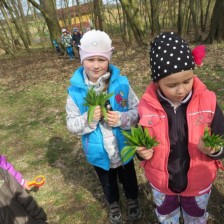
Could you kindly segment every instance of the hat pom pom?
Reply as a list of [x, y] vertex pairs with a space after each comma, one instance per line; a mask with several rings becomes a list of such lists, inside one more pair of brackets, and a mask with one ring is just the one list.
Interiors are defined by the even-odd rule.
[[205, 47], [204, 45], [198, 45], [200, 46], [196, 46], [192, 51], [192, 55], [194, 56], [194, 60], [196, 65], [200, 66], [202, 65], [202, 61], [206, 54]]

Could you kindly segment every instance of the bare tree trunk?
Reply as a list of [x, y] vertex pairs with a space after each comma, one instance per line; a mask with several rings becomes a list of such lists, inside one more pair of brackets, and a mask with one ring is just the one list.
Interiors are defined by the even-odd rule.
[[175, 25], [176, 18], [175, 17], [175, 7], [176, 9], [175, 5], [175, 1], [173, 2], [172, 0], [168, 0], [168, 8], [169, 22], [170, 22], [169, 26], [172, 27]]
[[[3, 2], [0, 2], [0, 11], [1, 11], [6, 23], [6, 25], [7, 25], [10, 36], [7, 37], [6, 33], [5, 33], [7, 40], [7, 41], [9, 45], [13, 45], [15, 39], [17, 39], [17, 38], [13, 31], [14, 29], [6, 11], [3, 5]], [[4, 26], [2, 26], [3, 31], [4, 30]]]
[[118, 1], [116, 0], [116, 4], [118, 13], [119, 22], [120, 28], [120, 32], [123, 33], [122, 30], [122, 22], [121, 18], [122, 16], [121, 15], [120, 8], [118, 4]]
[[78, 12], [76, 16], [78, 16], [79, 19], [80, 29], [83, 30], [82, 23], [83, 25], [82, 21], [82, 17], [80, 13], [81, 12], [80, 7], [81, 9], [79, 0], [76, 0], [76, 4], [79, 8]]
[[0, 33], [0, 48], [4, 50], [6, 54], [10, 54], [13, 57], [15, 57], [12, 45], [8, 40], [6, 32], [3, 31], [5, 31], [4, 26], [2, 23], [2, 21], [0, 21], [0, 28], [1, 26]]
[[191, 17], [190, 8], [190, 4], [189, 2], [185, 0], [184, 13], [184, 18], [183, 22], [182, 35], [186, 35], [188, 32], [190, 21]]
[[179, 0], [179, 4], [178, 17], [178, 26], [177, 24], [178, 28], [178, 33], [181, 37], [183, 33], [184, 15], [184, 6], [183, 1], [185, 0]]
[[207, 23], [209, 15], [209, 9], [211, 4], [211, 0], [208, 0], [208, 4], [207, 4], [205, 16], [205, 20], [203, 24], [202, 31], [205, 31], [207, 26]]
[[103, 19], [102, 10], [103, 6], [102, 8], [103, 5], [102, 0], [93, 0], [94, 8], [94, 18], [95, 26], [97, 29], [104, 30], [104, 26]]
[[126, 15], [134, 36], [137, 44], [140, 46], [147, 46], [148, 44], [146, 38], [146, 34], [144, 26], [142, 22], [141, 21], [141, 16], [139, 12], [138, 2], [133, 0], [120, 0], [122, 7], [122, 8]]
[[214, 42], [215, 41], [220, 42], [224, 40], [224, 4], [224, 0], [216, 0], [216, 2], [213, 11], [211, 21], [210, 29], [209, 34], [206, 41], [210, 43], [210, 44]]
[[[5, 7], [10, 15], [12, 23], [14, 23], [16, 30], [17, 31], [19, 35], [22, 40], [27, 52], [31, 51], [29, 49], [29, 45], [28, 43], [25, 35], [17, 20], [17, 18], [19, 18], [18, 12], [15, 10], [13, 10], [13, 7], [4, 0], [3, 1], [3, 3]], [[16, 14], [16, 18], [15, 16]]]
[[32, 42], [31, 44], [31, 34], [29, 28], [24, 12], [22, 5], [21, 0], [17, 0], [18, 9], [21, 17], [22, 23], [24, 27], [25, 31], [25, 34], [29, 45], [31, 46]]
[[201, 40], [201, 36], [199, 34], [197, 20], [195, 6], [195, 0], [190, 0], [190, 9], [192, 17], [192, 20], [194, 32], [194, 38], [196, 42]]
[[131, 37], [129, 36], [128, 25], [128, 20], [126, 15], [124, 11], [122, 11], [123, 13], [123, 21], [124, 19], [123, 24], [123, 32], [122, 37], [124, 44], [125, 42], [126, 47], [130, 46], [131, 44], [130, 45], [131, 41]]
[[151, 19], [152, 23], [151, 28], [152, 36], [154, 36], [159, 33], [160, 33], [159, 15], [159, 7], [161, 0], [153, 0], [149, 1], [151, 2]]
[[146, 13], [145, 19], [146, 29], [149, 29], [151, 24], [151, 19], [150, 8], [150, 4], [148, 0], [144, 0], [144, 2]]

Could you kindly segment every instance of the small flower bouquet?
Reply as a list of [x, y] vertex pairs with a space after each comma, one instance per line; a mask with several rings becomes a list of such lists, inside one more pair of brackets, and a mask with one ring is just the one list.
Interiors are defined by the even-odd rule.
[[219, 147], [224, 147], [224, 138], [223, 140], [222, 136], [213, 134], [211, 133], [211, 129], [207, 127], [206, 127], [204, 131], [204, 134], [202, 138], [203, 141], [205, 146], [207, 147], [214, 148], [216, 152], [217, 151], [221, 148]]
[[137, 125], [139, 126], [135, 128], [133, 127], [131, 128], [131, 132], [126, 131], [122, 130], [122, 133], [126, 139], [126, 146], [122, 149], [121, 154], [122, 161], [125, 162], [127, 161], [136, 153], [137, 147], [145, 146], [148, 150], [149, 149], [158, 145], [159, 144], [156, 140], [155, 137], [151, 137], [147, 129], [142, 127], [141, 125]]
[[106, 118], [107, 111], [105, 105], [105, 104], [108, 99], [114, 94], [112, 93], [108, 94], [104, 93], [97, 94], [93, 88], [92, 88], [88, 91], [87, 96], [83, 99], [85, 99], [85, 103], [82, 105], [90, 107], [89, 108], [88, 111], [88, 124], [90, 124], [92, 122], [94, 114], [95, 107], [99, 105], [101, 107], [103, 114], [105, 120]]

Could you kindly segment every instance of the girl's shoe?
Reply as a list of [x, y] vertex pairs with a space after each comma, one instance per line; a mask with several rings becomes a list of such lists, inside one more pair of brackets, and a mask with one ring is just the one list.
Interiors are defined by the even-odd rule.
[[121, 223], [122, 219], [121, 218], [121, 214], [120, 207], [117, 201], [114, 202], [109, 205], [109, 217], [110, 223], [114, 224], [118, 224]]
[[141, 209], [139, 205], [139, 200], [138, 198], [136, 199], [128, 199], [128, 214], [129, 218], [131, 221], [135, 221], [139, 219], [141, 217], [142, 213]]

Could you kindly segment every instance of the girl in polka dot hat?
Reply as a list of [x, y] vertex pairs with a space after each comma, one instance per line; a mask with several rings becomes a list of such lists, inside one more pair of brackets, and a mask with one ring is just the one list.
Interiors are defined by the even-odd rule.
[[142, 161], [146, 177], [150, 183], [156, 208], [155, 212], [160, 223], [169, 223], [178, 224], [181, 215], [185, 223], [206, 224], [208, 217], [207, 206], [209, 199], [213, 182], [214, 182], [218, 168], [223, 168], [219, 160], [224, 157], [224, 151], [222, 147], [217, 150], [210, 147], [206, 147], [202, 139], [205, 128], [210, 128], [212, 133], [224, 136], [224, 116], [217, 102], [215, 93], [207, 89], [204, 83], [195, 75], [194, 71], [195, 63], [201, 66], [202, 60], [205, 54], [204, 45], [197, 48], [192, 52], [186, 42], [179, 36], [172, 32], [165, 32], [157, 36], [151, 44], [150, 55], [150, 61], [152, 73], [152, 81], [147, 88], [141, 99], [138, 107], [140, 120], [139, 122], [143, 127], [147, 128], [151, 136], [155, 137], [160, 144], [150, 150], [140, 146], [137, 150], [138, 155]]

